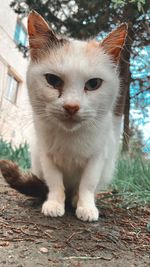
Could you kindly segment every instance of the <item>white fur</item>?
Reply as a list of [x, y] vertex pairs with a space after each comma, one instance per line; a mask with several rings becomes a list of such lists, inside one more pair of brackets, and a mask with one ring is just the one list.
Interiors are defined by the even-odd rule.
[[[46, 215], [53, 216], [62, 216], [65, 211], [65, 192], [72, 192], [72, 198], [77, 200], [76, 216], [83, 221], [93, 221], [98, 220], [98, 210], [95, 205], [95, 193], [98, 185], [103, 186], [106, 182], [110, 182], [114, 169], [119, 140], [118, 134], [120, 127], [119, 118], [117, 123], [112, 111], [119, 92], [119, 81], [116, 69], [109, 56], [104, 53], [100, 46], [92, 56], [86, 52], [87, 43], [85, 42], [71, 40], [68, 50], [63, 47], [50, 51], [49, 55], [41, 60], [39, 63], [31, 62], [27, 74], [27, 80], [30, 100], [32, 105], [36, 139], [32, 154], [32, 171], [40, 177], [43, 176], [49, 188], [49, 192], [48, 197], [42, 208], [42, 212]], [[46, 73], [51, 73], [60, 76], [64, 81], [64, 86], [62, 95], [58, 98], [58, 91], [48, 85], [44, 75]], [[75, 116], [75, 122], [65, 122], [65, 113], [63, 107], [64, 104], [73, 104], [78, 103], [80, 109]], [[92, 78], [102, 78], [103, 82], [100, 88], [91, 92], [85, 92], [84, 89], [85, 82]]]

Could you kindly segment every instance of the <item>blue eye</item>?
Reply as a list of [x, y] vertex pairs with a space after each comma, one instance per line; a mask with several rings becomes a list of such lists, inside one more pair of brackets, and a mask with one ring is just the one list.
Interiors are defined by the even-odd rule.
[[89, 80], [85, 83], [85, 90], [88, 91], [93, 91], [98, 89], [102, 84], [103, 80], [99, 78], [93, 78]]
[[48, 84], [52, 86], [53, 88], [57, 89], [61, 89], [63, 87], [64, 83], [62, 79], [58, 76], [53, 74], [48, 73], [44, 75]]

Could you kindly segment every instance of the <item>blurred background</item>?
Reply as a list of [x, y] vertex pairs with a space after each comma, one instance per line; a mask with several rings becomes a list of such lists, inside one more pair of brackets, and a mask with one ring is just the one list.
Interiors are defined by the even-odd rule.
[[30, 130], [30, 126], [32, 122], [32, 114], [28, 100], [26, 84], [26, 72], [29, 59], [27, 29], [27, 18], [29, 11], [33, 9], [40, 13], [57, 33], [81, 39], [89, 38], [93, 37], [100, 41], [109, 32], [118, 25], [123, 22], [127, 22], [129, 27], [129, 31], [124, 48], [121, 55], [120, 66], [120, 75], [122, 83], [120, 97], [124, 100], [123, 115], [122, 133], [120, 141], [121, 156], [118, 163], [113, 188], [114, 190], [129, 191], [133, 193], [126, 194], [129, 201], [129, 196], [141, 202], [150, 202], [150, 196], [149, 192], [150, 184], [150, 26], [150, 1], [142, 0], [131, 0], [127, 1], [121, 0], [51, 0], [6, 0], [1, 2], [0, 11], [0, 158], [5, 158], [17, 161], [22, 168], [26, 169], [30, 168], [30, 156], [29, 152], [28, 139], [31, 134]]

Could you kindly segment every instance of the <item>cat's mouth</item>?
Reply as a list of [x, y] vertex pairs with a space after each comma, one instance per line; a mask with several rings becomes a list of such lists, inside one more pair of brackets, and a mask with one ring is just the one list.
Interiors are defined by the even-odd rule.
[[70, 116], [66, 115], [68, 116], [64, 115], [66, 116], [60, 116], [59, 119], [60, 124], [61, 122], [62, 127], [68, 130], [74, 130], [80, 127], [83, 120], [78, 116]]
[[65, 130], [69, 130], [73, 131], [79, 128], [86, 119], [81, 116], [78, 114], [72, 115], [61, 113], [53, 113], [53, 122], [54, 120], [56, 124]]
[[66, 116], [62, 118], [61, 117], [61, 121], [66, 128], [69, 129], [75, 128], [76, 126], [80, 126], [78, 125], [82, 122], [81, 121], [79, 118], [72, 116]]

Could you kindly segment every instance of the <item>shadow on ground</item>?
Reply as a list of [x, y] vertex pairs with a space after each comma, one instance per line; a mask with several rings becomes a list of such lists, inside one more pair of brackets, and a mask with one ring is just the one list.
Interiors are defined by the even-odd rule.
[[99, 195], [97, 202], [100, 212], [100, 218], [98, 222], [92, 223], [85, 223], [78, 220], [74, 215], [74, 211], [68, 209], [64, 217], [60, 218], [46, 218], [41, 213], [41, 204], [30, 198], [25, 197], [11, 189], [2, 182], [0, 186], [0, 266], [3, 267], [15, 266], [13, 267], [63, 266], [80, 267], [84, 266], [117, 267], [130, 267], [139, 266], [137, 267], [150, 267], [150, 234], [147, 229], [147, 224], [150, 219], [150, 209], [146, 207], [140, 208], [128, 209], [118, 208], [118, 200], [114, 198], [100, 200], [103, 195]]

